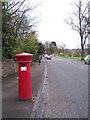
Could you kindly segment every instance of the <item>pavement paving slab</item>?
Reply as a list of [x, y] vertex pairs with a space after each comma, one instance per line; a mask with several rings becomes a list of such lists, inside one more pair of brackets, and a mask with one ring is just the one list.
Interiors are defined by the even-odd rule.
[[45, 67], [44, 69], [44, 61], [41, 61], [43, 62], [39, 65], [40, 64], [36, 63], [35, 64], [31, 66], [31, 70], [32, 84], [33, 98], [25, 101], [19, 100], [18, 95], [18, 80], [17, 78], [18, 74], [16, 73], [12, 75], [8, 76], [10, 77], [3, 78], [2, 83], [2, 94], [3, 92], [2, 99], [2, 118], [30, 118], [31, 113], [35, 102], [37, 97], [38, 92], [43, 76]]

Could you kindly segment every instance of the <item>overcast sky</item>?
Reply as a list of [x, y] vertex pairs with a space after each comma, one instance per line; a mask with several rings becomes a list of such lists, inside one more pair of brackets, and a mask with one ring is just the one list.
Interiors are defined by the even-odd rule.
[[[51, 41], [49, 42], [55, 41], [57, 44], [58, 45], [66, 44], [67, 48], [76, 48], [80, 47], [80, 38], [77, 32], [73, 31], [70, 27], [69, 25], [66, 25], [65, 20], [68, 16], [68, 13], [73, 12], [74, 9], [70, 3], [73, 1], [71, 0], [34, 0], [34, 2], [38, 3], [42, 1], [44, 2], [39, 6], [37, 8], [34, 13], [35, 14], [40, 18], [40, 22], [37, 25], [36, 29], [38, 32], [38, 38], [40, 42], [41, 40], [44, 44], [45, 41]], [[76, 1], [78, 0], [74, 0]]]

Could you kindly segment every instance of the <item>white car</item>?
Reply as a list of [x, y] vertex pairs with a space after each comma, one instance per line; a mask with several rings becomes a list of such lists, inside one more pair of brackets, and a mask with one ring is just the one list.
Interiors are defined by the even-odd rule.
[[49, 55], [45, 54], [45, 58], [49, 57], [47, 56]]

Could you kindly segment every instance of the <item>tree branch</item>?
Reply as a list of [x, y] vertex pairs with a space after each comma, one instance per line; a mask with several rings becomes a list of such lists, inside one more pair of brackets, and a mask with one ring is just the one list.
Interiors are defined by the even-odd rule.
[[[12, 15], [16, 13], [24, 3], [26, 1], [24, 0], [23, 0], [16, 10], [13, 12], [12, 11]], [[14, 5], [14, 7], [15, 7], [15, 6]]]
[[[8, 10], [10, 10], [19, 4], [19, 2], [16, 3], [14, 2], [12, 4], [9, 4], [9, 6], [8, 6]], [[15, 3], [15, 4], [14, 4]], [[11, 6], [11, 7], [10, 6]], [[10, 7], [10, 8], [9, 8]]]

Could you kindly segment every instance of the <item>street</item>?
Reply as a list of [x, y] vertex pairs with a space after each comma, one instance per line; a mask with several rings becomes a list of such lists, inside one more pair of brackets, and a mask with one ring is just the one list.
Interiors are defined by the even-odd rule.
[[80, 119], [84, 118], [84, 120], [90, 119], [89, 109], [90, 109], [89, 101], [90, 95], [89, 90], [90, 82], [89, 84], [90, 76], [90, 30], [90, 0], [56, 0], [1, 0], [0, 3], [0, 19], [1, 17], [0, 26], [1, 43], [0, 46], [0, 69], [1, 67], [0, 76], [0, 92], [0, 118], [4, 119], [15, 118], [25, 118], [23, 119], [32, 118], [65, 118], [74, 119], [72, 118]]
[[57, 57], [53, 57], [52, 60], [45, 60], [46, 72], [46, 78], [44, 86], [45, 86], [43, 92], [44, 90], [44, 99], [43, 103], [42, 114], [41, 116], [45, 118], [88, 118], [88, 65], [85, 65], [83, 61], [78, 61], [62, 58]]
[[[32, 78], [33, 84], [33, 97], [37, 96], [37, 100], [36, 98], [35, 103], [35, 105], [34, 105], [34, 101], [31, 100], [23, 102], [18, 99], [17, 94], [17, 85], [16, 74], [9, 77], [3, 80], [3, 105], [3, 109], [2, 114], [3, 112], [3, 118], [34, 118], [60, 118], [88, 118], [88, 65], [85, 65], [83, 61], [77, 61], [63, 58], [57, 57], [53, 57], [52, 60], [43, 60], [41, 64], [42, 65], [35, 64], [35, 65], [31, 67]], [[45, 67], [45, 74], [44, 71], [44, 65]], [[37, 91], [39, 94], [37, 95]], [[42, 81], [42, 82], [39, 81], [43, 80]], [[44, 72], [44, 76], [43, 74]], [[39, 92], [38, 91], [39, 88]], [[32, 109], [33, 107], [33, 111]]]

